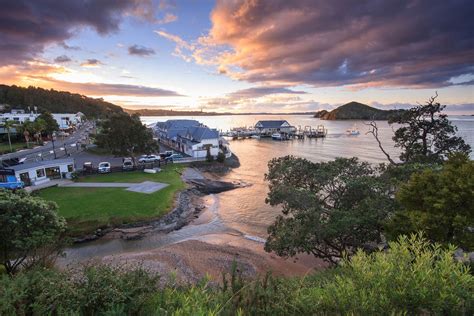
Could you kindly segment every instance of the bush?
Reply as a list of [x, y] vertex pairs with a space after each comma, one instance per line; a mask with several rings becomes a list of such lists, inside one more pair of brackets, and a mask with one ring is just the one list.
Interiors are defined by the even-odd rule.
[[0, 277], [0, 315], [41, 315], [45, 314], [114, 315], [328, 315], [338, 314], [361, 315], [413, 314], [436, 315], [454, 314], [471, 315], [474, 311], [474, 276], [470, 274], [469, 267], [453, 259], [454, 247], [443, 249], [437, 244], [433, 245], [418, 235], [400, 237], [398, 241], [390, 243], [390, 250], [367, 254], [360, 251], [349, 260], [345, 260], [343, 265], [301, 278], [277, 278], [269, 275], [251, 280], [244, 280], [235, 265], [231, 274], [225, 276], [221, 286], [210, 286], [206, 279], [196, 285], [169, 285], [158, 287], [158, 277], [150, 275], [141, 269], [127, 272], [109, 267], [89, 267], [74, 277], [51, 270], [36, 270], [19, 273], [12, 278], [5, 275]]
[[226, 158], [224, 153], [221, 151], [220, 150], [216, 158], [216, 161], [220, 163], [224, 163], [225, 159]]

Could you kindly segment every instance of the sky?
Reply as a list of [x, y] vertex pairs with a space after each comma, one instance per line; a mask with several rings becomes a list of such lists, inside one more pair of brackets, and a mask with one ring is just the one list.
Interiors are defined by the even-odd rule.
[[101, 98], [130, 109], [147, 108], [228, 112], [302, 112], [333, 108], [351, 101], [362, 102], [382, 109], [403, 108], [424, 102], [437, 93], [439, 102], [447, 105], [447, 111], [462, 114], [474, 114], [474, 6], [471, 0], [413, 0], [409, 1], [351, 0], [216, 0], [72, 0], [0, 0], [0, 83], [33, 86], [80, 93], [92, 97]]

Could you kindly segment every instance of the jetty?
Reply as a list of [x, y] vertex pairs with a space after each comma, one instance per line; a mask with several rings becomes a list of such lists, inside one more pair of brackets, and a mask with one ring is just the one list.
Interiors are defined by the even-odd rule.
[[271, 138], [275, 140], [286, 140], [312, 138], [324, 138], [327, 134], [327, 130], [323, 125], [319, 125], [315, 128], [308, 126], [303, 127], [299, 126], [298, 128], [292, 125], [287, 120], [267, 120], [263, 121], [259, 121], [252, 127], [241, 127], [233, 128], [227, 131], [221, 131], [220, 135], [224, 137], [228, 137], [234, 140], [254, 138], [254, 139], [267, 138]]

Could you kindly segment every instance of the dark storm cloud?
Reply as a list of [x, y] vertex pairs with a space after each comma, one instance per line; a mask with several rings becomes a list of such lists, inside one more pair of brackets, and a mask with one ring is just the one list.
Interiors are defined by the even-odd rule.
[[298, 1], [276, 0], [271, 1], [255, 0], [219, 1], [211, 15], [213, 25], [205, 42], [233, 49], [217, 56], [219, 67], [235, 78], [252, 82], [291, 83], [306, 83], [318, 86], [332, 86], [346, 84], [362, 87], [373, 86], [396, 86], [429, 87], [451, 85], [450, 78], [474, 72], [474, 6], [471, 0], [437, 1], [382, 1], [376, 0], [350, 1], [302, 0]]
[[150, 5], [149, 1], [106, 0], [102, 1], [90, 0], [74, 1], [28, 0], [21, 1], [17, 0], [2, 0], [0, 11], [0, 65], [17, 64], [33, 58], [42, 52], [46, 44], [54, 43], [62, 43], [69, 38], [78, 30], [85, 27], [89, 27], [101, 34], [106, 34], [117, 30], [121, 19], [126, 14], [138, 15], [149, 10], [139, 10], [139, 8]]
[[140, 45], [133, 45], [127, 48], [130, 55], [144, 56], [148, 56], [156, 54], [155, 53], [155, 52], [152, 48], [148, 48]]

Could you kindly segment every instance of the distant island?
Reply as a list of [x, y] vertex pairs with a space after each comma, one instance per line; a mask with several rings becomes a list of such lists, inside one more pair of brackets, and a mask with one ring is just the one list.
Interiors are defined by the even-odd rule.
[[318, 118], [325, 120], [387, 120], [394, 115], [399, 113], [404, 110], [381, 110], [358, 102], [352, 101], [337, 108], [331, 111], [322, 110], [315, 113], [313, 117]]
[[313, 115], [314, 112], [295, 112], [287, 113], [277, 112], [279, 113], [261, 112], [256, 113], [254, 112], [237, 113], [229, 112], [210, 112], [187, 110], [177, 110], [155, 109], [139, 109], [135, 110], [131, 109], [124, 109], [127, 113], [132, 114], [137, 114], [141, 116], [212, 116], [235, 115]]

